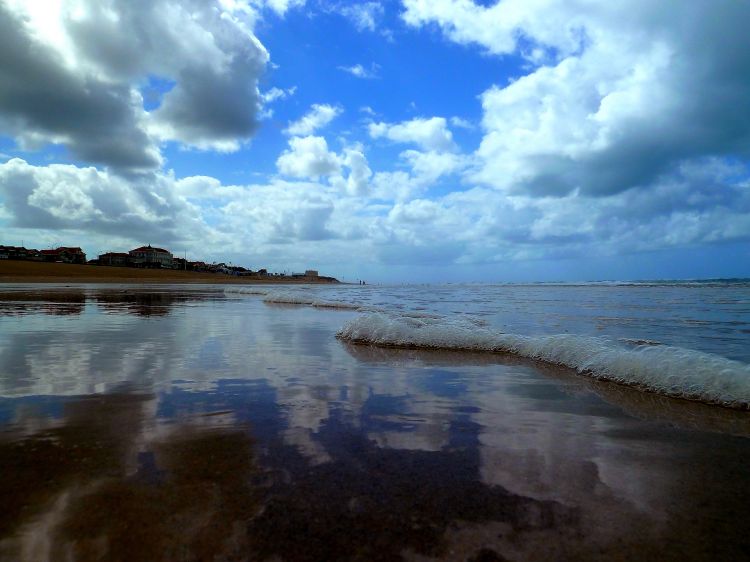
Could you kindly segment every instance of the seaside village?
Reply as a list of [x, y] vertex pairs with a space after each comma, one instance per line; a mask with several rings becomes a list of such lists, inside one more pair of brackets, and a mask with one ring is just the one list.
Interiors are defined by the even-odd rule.
[[206, 263], [202, 261], [191, 261], [175, 256], [169, 251], [163, 248], [153, 247], [149, 244], [124, 252], [109, 252], [99, 255], [97, 259], [88, 260], [84, 251], [79, 247], [62, 247], [40, 250], [21, 247], [0, 245], [0, 260], [16, 260], [87, 265], [179, 270], [240, 276], [255, 276], [290, 277], [299, 279], [324, 280], [330, 279], [319, 275], [317, 270], [309, 270], [299, 273], [270, 273], [265, 269], [252, 270], [239, 266], [222, 263]]

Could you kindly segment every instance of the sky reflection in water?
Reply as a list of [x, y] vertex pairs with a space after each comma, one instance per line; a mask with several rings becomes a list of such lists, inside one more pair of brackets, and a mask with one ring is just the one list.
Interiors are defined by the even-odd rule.
[[380, 349], [348, 345], [334, 338], [335, 331], [355, 312], [268, 305], [253, 297], [230, 298], [210, 289], [111, 290], [88, 287], [34, 299], [32, 293], [0, 302], [0, 549], [0, 559], [54, 560], [62, 551], [78, 559], [205, 559], [217, 553], [224, 559], [418, 558], [424, 556], [450, 559], [596, 558], [604, 556], [711, 559], [732, 557], [747, 548], [748, 524], [744, 515], [750, 492], [748, 471], [750, 423], [747, 414], [672, 400], [592, 380], [516, 358], [491, 355]]

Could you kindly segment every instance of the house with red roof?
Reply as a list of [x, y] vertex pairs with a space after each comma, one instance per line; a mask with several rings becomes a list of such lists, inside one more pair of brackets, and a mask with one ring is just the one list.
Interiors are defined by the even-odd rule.
[[173, 255], [167, 250], [160, 248], [153, 247], [149, 244], [148, 246], [143, 246], [129, 251], [130, 263], [137, 267], [156, 268], [160, 268], [173, 269]]
[[59, 248], [41, 250], [39, 253], [44, 261], [51, 262], [56, 262], [82, 264], [86, 264], [86, 255], [80, 247], [57, 247]]

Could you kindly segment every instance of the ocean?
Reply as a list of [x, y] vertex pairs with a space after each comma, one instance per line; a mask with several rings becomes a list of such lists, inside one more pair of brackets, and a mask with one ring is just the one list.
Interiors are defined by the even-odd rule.
[[121, 558], [158, 559], [411, 559], [497, 560], [546, 559], [736, 559], [746, 555], [750, 540], [746, 511], [750, 493], [750, 280], [714, 280], [620, 283], [274, 286], [3, 285], [0, 293], [0, 560], [54, 560], [63, 550], [73, 559]]

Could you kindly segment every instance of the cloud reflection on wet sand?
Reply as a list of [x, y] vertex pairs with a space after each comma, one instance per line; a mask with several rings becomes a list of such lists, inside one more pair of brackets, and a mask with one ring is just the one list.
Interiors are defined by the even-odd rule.
[[[4, 320], [0, 349], [0, 475], [0, 558], [11, 560], [158, 560], [483, 559], [724, 559], [744, 553], [749, 534], [743, 513], [750, 495], [748, 415], [744, 413], [650, 395], [514, 357], [500, 355], [384, 349], [347, 345], [332, 337], [349, 312], [270, 307], [257, 300], [193, 299], [174, 297], [166, 314], [107, 314], [97, 301], [70, 319], [37, 311]], [[134, 305], [158, 309], [172, 297], [151, 296]]]

